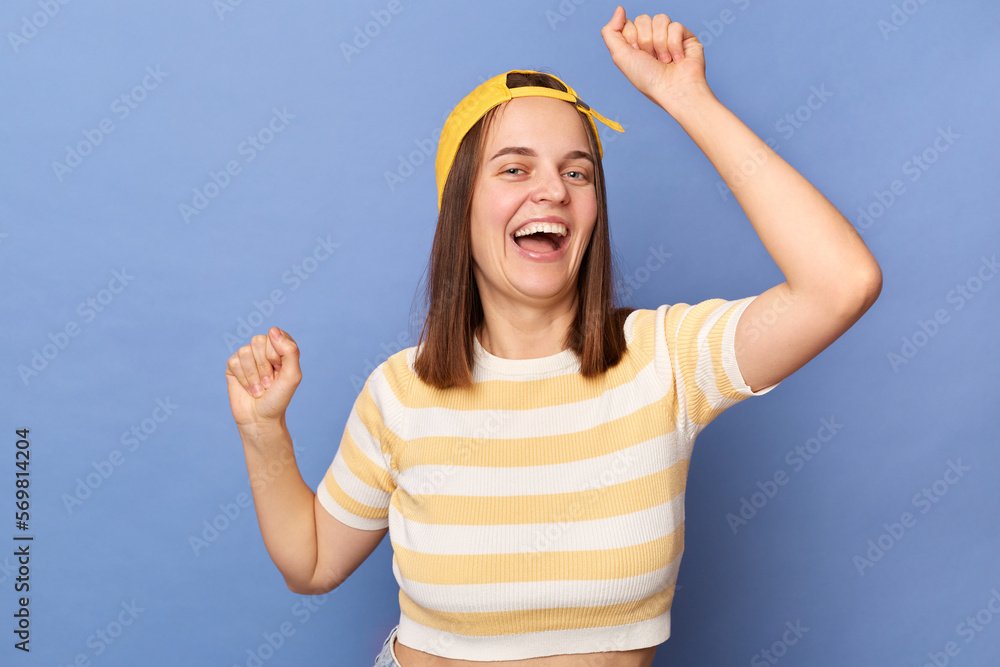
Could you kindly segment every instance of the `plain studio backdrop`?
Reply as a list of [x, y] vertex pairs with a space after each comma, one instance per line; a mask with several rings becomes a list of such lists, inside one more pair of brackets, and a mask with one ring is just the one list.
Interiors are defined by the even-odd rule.
[[[602, 128], [612, 231], [627, 303], [638, 307], [755, 295], [783, 279], [711, 164], [674, 120], [636, 91], [612, 63], [599, 33], [615, 5], [597, 0], [489, 3], [407, 1], [130, 3], [15, 0], [0, 8], [0, 345], [0, 634], [3, 665], [370, 665], [399, 613], [388, 538], [341, 588], [316, 598], [291, 594], [263, 548], [224, 378], [225, 360], [252, 335], [278, 324], [300, 341], [304, 378], [287, 415], [303, 477], [314, 487], [330, 464], [361, 382], [389, 354], [412, 344], [420, 323], [419, 294], [436, 220], [433, 154], [446, 113], [480, 81], [512, 68], [544, 69], [566, 79], [594, 109], [626, 126], [621, 136]], [[1000, 661], [1000, 571], [997, 330], [1000, 325], [997, 139], [1000, 10], [995, 2], [920, 0], [826, 3], [687, 0], [625, 7], [629, 14], [664, 12], [689, 27], [706, 46], [707, 78], [718, 98], [825, 194], [861, 232], [883, 268], [885, 286], [877, 304], [855, 327], [771, 394], [729, 409], [698, 438], [688, 482], [686, 548], [674, 603], [672, 636], [658, 651], [655, 665], [987, 665]], [[15, 524], [18, 429], [29, 429], [28, 526]], [[20, 573], [14, 536], [32, 536], [26, 574]], [[19, 623], [30, 628], [30, 654], [15, 649]]]

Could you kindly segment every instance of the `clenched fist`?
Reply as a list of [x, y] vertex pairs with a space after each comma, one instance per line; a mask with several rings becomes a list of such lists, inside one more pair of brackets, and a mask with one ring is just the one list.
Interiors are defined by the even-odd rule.
[[663, 106], [694, 91], [706, 90], [704, 48], [695, 35], [683, 25], [673, 21], [665, 14], [640, 15], [629, 21], [624, 9], [618, 5], [612, 18], [602, 29], [601, 34], [614, 62], [630, 82], [653, 102]]
[[301, 372], [299, 364], [299, 348], [293, 339], [285, 332], [273, 326], [266, 335], [255, 335], [249, 344], [242, 347], [228, 359], [226, 373], [230, 401], [233, 415], [238, 427], [261, 427], [283, 422], [284, 414], [301, 379]]

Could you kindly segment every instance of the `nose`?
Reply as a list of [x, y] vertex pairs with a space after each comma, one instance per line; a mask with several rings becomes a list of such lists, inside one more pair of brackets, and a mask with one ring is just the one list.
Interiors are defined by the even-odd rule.
[[569, 195], [569, 190], [567, 185], [563, 180], [558, 168], [554, 167], [539, 167], [536, 173], [536, 181], [532, 196], [533, 200], [541, 202], [545, 201], [557, 203], [567, 203]]

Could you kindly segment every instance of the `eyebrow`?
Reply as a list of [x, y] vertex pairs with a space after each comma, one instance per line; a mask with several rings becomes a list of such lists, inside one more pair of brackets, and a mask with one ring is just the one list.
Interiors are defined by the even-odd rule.
[[[526, 147], [510, 146], [501, 149], [494, 155], [490, 158], [490, 162], [502, 156], [512, 154], [521, 155], [529, 157], [538, 157], [537, 153], [532, 149]], [[563, 159], [586, 159], [592, 163], [596, 162], [589, 152], [575, 150], [567, 153]]]

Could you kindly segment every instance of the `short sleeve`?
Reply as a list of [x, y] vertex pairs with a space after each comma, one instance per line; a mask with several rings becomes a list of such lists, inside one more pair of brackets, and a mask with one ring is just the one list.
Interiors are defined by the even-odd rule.
[[383, 435], [386, 431], [381, 412], [373, 396], [372, 378], [369, 379], [352, 408], [338, 449], [333, 460], [317, 490], [317, 495], [323, 507], [333, 516], [346, 525], [365, 530], [378, 530], [388, 527], [388, 511], [391, 495], [396, 486], [388, 461], [388, 457], [382, 447]]
[[780, 382], [755, 392], [746, 384], [737, 363], [735, 351], [735, 334], [738, 321], [745, 309], [756, 297], [749, 297], [735, 301], [713, 299], [692, 305], [684, 304], [664, 305], [657, 310], [656, 321], [657, 330], [655, 355], [660, 368], [668, 369], [676, 389], [679, 409], [686, 418], [680, 422], [697, 432], [729, 407], [748, 397], [766, 394], [776, 387]]

